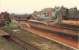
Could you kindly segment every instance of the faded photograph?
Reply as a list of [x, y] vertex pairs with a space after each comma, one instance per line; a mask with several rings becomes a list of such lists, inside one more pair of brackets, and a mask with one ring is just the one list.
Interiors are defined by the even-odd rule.
[[79, 50], [79, 0], [0, 0], [0, 50]]

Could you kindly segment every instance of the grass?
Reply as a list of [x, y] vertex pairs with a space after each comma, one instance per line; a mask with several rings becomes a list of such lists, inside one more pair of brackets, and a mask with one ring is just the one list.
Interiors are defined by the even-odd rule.
[[15, 43], [7, 41], [7, 40], [1, 37], [0, 38], [0, 50], [24, 50], [22, 48], [18, 47], [19, 46], [15, 44]]

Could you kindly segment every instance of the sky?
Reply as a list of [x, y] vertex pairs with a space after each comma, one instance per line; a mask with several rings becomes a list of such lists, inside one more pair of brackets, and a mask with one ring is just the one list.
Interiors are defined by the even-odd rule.
[[27, 13], [32, 13], [34, 11], [39, 11], [44, 8], [46, 8], [50, 7], [48, 8], [52, 7], [52, 8], [56, 6], [62, 6], [62, 5], [68, 8], [77, 7], [79, 10], [79, 0], [0, 0], [0, 12], [4, 11], [2, 12], [6, 11], [10, 13], [16, 13], [20, 14]]

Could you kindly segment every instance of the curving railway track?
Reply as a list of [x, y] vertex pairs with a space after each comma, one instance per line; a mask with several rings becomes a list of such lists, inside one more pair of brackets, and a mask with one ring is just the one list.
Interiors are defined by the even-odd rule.
[[[61, 25], [57, 25], [53, 24], [52, 26], [43, 24], [38, 22], [31, 21], [28, 22], [31, 26], [35, 27], [48, 30], [60, 33], [66, 34], [74, 36], [78, 35], [79, 31], [79, 30], [77, 30], [74, 28], [68, 27], [67, 25], [65, 26]], [[75, 29], [75, 30], [74, 31], [74, 29]]]
[[26, 50], [30, 48], [32, 50], [39, 50], [37, 47], [37, 46], [30, 44], [22, 40], [16, 36], [10, 34], [9, 36], [9, 33], [6, 32], [2, 30], [0, 30], [0, 32], [1, 36], [0, 34], [1, 37], [6, 39], [7, 40], [9, 41], [7, 42], [12, 42], [16, 44], [16, 46], [17, 44], [19, 48], [20, 47], [24, 49], [25, 50]]
[[[11, 36], [3, 36], [4, 38], [11, 42], [13, 42], [23, 48], [25, 49], [23, 50], [27, 50], [28, 48], [28, 47], [32, 50], [39, 50], [37, 47], [24, 41], [21, 39], [13, 35], [9, 35]], [[8, 37], [8, 38], [7, 39], [7, 37]]]
[[[50, 28], [45, 25], [43, 26], [41, 25], [42, 26], [42, 29], [40, 29], [40, 27], [38, 27], [39, 25], [36, 25], [35, 23], [30, 23], [31, 26], [29, 27], [27, 25], [29, 25], [29, 23], [26, 23], [25, 22], [23, 23], [23, 22], [19, 23], [19, 26], [23, 29], [33, 33], [47, 39], [51, 40], [68, 47], [70, 47], [70, 48], [76, 49], [76, 50], [79, 49], [78, 45], [79, 45], [79, 41], [73, 40], [72, 38], [68, 38], [68, 36], [65, 35], [63, 36], [61, 34], [58, 33], [58, 34], [55, 34], [55, 32], [53, 32], [52, 33], [48, 31], [47, 31], [44, 29], [43, 28]], [[52, 27], [52, 28], [55, 28], [52, 31], [54, 30], [56, 30], [56, 31], [62, 31], [63, 29], [60, 28], [59, 30], [58, 29], [57, 27]], [[77, 34], [75, 34], [75, 32], [72, 31], [72, 32], [70, 32], [70, 31], [68, 32], [67, 30], [66, 32], [68, 32], [69, 33], [70, 32], [70, 33], [73, 33], [74, 35], [77, 35]], [[36, 29], [35, 26], [36, 26]], [[34, 24], [34, 25], [33, 25]], [[35, 25], [35, 26], [34, 25]], [[38, 27], [38, 28], [37, 27]]]

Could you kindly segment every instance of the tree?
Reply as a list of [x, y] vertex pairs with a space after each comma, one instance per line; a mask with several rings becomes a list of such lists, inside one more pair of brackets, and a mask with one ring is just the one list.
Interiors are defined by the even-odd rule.
[[5, 12], [4, 11], [3, 16], [4, 14], [5, 24], [9, 24], [11, 21], [10, 16], [9, 18], [9, 13]]

